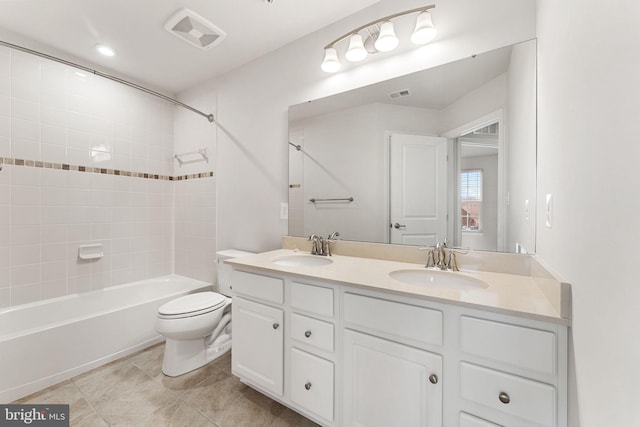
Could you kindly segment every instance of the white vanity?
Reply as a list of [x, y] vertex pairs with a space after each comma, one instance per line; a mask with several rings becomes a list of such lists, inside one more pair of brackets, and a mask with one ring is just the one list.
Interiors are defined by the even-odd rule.
[[[567, 340], [569, 297], [568, 287], [546, 274], [527, 275], [488, 271], [436, 272], [420, 284], [413, 278], [402, 281], [391, 278], [391, 272], [411, 270], [428, 272], [420, 264], [338, 255], [314, 265], [307, 252], [282, 249], [230, 261], [234, 268], [232, 284], [234, 298], [232, 370], [242, 381], [321, 424], [331, 426], [448, 426], [475, 427], [504, 426], [567, 426]], [[461, 287], [432, 284], [439, 279], [438, 273], [463, 278]]]

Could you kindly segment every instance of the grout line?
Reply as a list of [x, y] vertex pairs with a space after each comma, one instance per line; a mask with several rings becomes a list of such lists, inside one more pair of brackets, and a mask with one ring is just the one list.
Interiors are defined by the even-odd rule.
[[89, 173], [114, 175], [159, 180], [177, 181], [211, 177], [215, 174], [213, 171], [192, 174], [172, 176], [139, 172], [126, 171], [117, 169], [90, 167], [78, 165], [72, 165], [64, 163], [57, 163], [20, 159], [9, 157], [0, 157], [0, 165], [4, 164], [11, 165], [70, 171], [75, 171]]

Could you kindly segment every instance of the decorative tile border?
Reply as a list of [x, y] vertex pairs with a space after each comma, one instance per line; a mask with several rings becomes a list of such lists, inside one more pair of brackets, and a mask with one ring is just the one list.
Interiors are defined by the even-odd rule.
[[66, 164], [10, 158], [11, 157], [0, 157], [0, 165], [5, 164], [10, 165], [31, 167], [74, 171], [90, 173], [114, 175], [148, 179], [175, 181], [189, 180], [194, 179], [210, 177], [214, 175], [213, 171], [194, 174], [174, 176], [135, 172], [112, 169], [82, 166]]

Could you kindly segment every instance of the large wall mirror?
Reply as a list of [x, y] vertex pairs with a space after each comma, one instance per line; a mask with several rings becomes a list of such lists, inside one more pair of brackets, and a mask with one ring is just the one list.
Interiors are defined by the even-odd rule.
[[528, 253], [535, 252], [536, 150], [536, 41], [532, 40], [419, 72], [325, 98], [289, 107], [289, 234], [293, 236], [326, 235], [337, 231], [342, 239], [358, 241], [415, 245], [431, 245], [446, 238], [451, 246], [481, 250]]

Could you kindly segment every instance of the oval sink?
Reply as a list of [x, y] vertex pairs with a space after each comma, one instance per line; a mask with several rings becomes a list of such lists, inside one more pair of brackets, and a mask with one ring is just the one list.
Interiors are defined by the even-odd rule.
[[392, 271], [389, 276], [394, 279], [407, 284], [434, 287], [440, 287], [449, 289], [460, 290], [480, 289], [489, 287], [486, 283], [480, 280], [452, 272], [430, 270], [424, 269], [420, 270], [414, 269]]
[[288, 256], [285, 256], [273, 259], [272, 262], [277, 265], [281, 266], [292, 267], [299, 267], [301, 266], [306, 267], [321, 266], [331, 264], [333, 261], [329, 258], [320, 256], [308, 255], [292, 255]]

